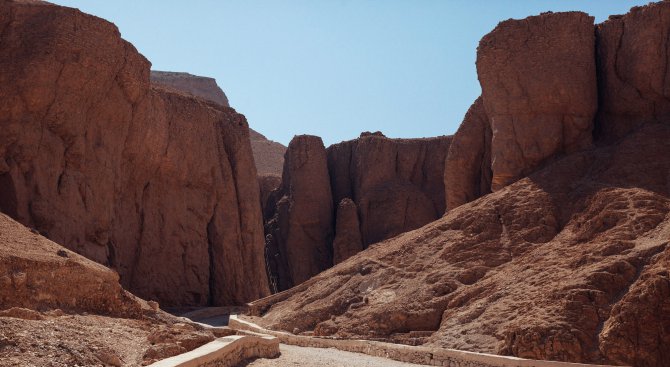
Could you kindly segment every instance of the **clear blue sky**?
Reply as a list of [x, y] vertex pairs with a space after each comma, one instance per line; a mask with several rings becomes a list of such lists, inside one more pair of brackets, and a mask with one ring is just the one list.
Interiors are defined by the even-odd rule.
[[480, 93], [474, 63], [479, 39], [494, 28], [498, 22], [510, 18], [520, 18], [546, 11], [582, 10], [596, 17], [596, 22], [602, 21], [612, 14], [622, 14], [635, 5], [643, 5], [649, 1], [612, 0], [492, 0], [484, 1], [462, 0], [248, 0], [222, 1], [130, 0], [116, 1], [94, 0], [50, 0], [58, 4], [74, 7], [114, 22], [124, 37], [152, 62], [155, 70], [183, 71], [215, 78], [227, 95], [232, 106], [247, 116], [250, 126], [272, 139], [287, 144], [295, 134], [314, 134], [322, 137], [326, 145], [357, 137], [361, 131], [381, 131], [390, 137], [418, 137], [454, 134], [469, 106]]

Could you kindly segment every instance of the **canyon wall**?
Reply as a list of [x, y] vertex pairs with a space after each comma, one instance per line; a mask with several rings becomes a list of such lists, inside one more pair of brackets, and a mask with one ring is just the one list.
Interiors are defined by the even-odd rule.
[[232, 109], [150, 85], [149, 62], [121, 37], [113, 24], [72, 9], [39, 2], [3, 1], [0, 5], [0, 70], [0, 185], [0, 210], [58, 243], [117, 271], [122, 285], [143, 298], [157, 300], [166, 305], [217, 305], [241, 303], [269, 294], [263, 258], [262, 220], [259, 205], [259, 192], [246, 120]]
[[[316, 276], [308, 284], [284, 295], [260, 320], [266, 326], [302, 334], [356, 339], [363, 338], [562, 361], [641, 366], [669, 366], [670, 324], [670, 275], [667, 270], [670, 253], [670, 144], [670, 108], [667, 102], [670, 16], [670, 1], [641, 6], [594, 27], [593, 18], [581, 13], [546, 13], [536, 17], [504, 21], [480, 42], [477, 65], [483, 96], [474, 103], [452, 141], [445, 164], [446, 215], [429, 225], [384, 241]], [[352, 183], [361, 182], [341, 169], [342, 186], [330, 174], [335, 198], [340, 191], [355, 197]], [[355, 160], [342, 152], [342, 162]]]
[[[152, 70], [150, 76], [151, 82], [169, 89], [199, 97], [213, 102], [225, 107], [229, 107], [229, 102], [225, 94], [213, 78], [198, 76], [182, 72], [172, 72]], [[268, 139], [263, 135], [249, 128], [250, 140], [256, 168], [259, 176], [274, 175], [281, 175], [286, 147], [279, 143]]]
[[422, 226], [440, 217], [445, 209], [444, 168], [451, 137], [442, 137], [422, 139], [388, 139], [380, 133], [363, 133], [360, 138], [332, 145], [326, 150], [318, 137], [297, 136], [289, 145], [280, 189], [272, 193], [265, 207], [267, 258], [271, 268], [270, 277], [277, 280], [278, 289], [282, 290], [301, 283], [310, 277], [351, 256], [369, 245]]

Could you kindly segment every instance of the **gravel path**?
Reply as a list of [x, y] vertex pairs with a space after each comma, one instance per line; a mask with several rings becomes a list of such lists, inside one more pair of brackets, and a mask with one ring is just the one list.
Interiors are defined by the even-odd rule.
[[302, 347], [280, 344], [281, 356], [275, 359], [258, 359], [244, 363], [239, 367], [289, 367], [293, 366], [306, 367], [419, 367], [424, 366], [413, 364], [400, 362], [383, 358], [370, 356], [363, 354], [347, 352], [333, 349]]

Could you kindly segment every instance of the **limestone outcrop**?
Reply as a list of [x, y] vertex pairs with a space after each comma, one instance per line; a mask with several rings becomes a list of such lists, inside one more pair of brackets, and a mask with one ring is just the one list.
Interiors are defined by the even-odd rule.
[[286, 289], [303, 282], [322, 271], [332, 266], [332, 246], [334, 214], [325, 147], [320, 137], [305, 135], [293, 137], [286, 153], [281, 185], [271, 196], [272, 204], [268, 206], [274, 209], [266, 224], [267, 260], [271, 265], [272, 271], [278, 278], [279, 289]]
[[592, 141], [593, 120], [598, 106], [596, 76], [594, 18], [584, 13], [570, 12], [566, 13], [548, 13], [520, 20], [503, 21], [480, 41], [477, 54], [477, 71], [482, 88], [483, 104], [490, 122], [492, 133], [491, 151], [492, 179], [492, 191], [497, 190], [536, 170], [546, 160], [559, 154], [570, 153], [589, 147]]
[[51, 240], [117, 271], [122, 285], [143, 298], [157, 300], [166, 305], [221, 305], [245, 302], [268, 294], [263, 258], [262, 221], [259, 204], [259, 190], [249, 139], [249, 130], [244, 117], [230, 108], [151, 85], [149, 79], [149, 62], [122, 38], [113, 24], [70, 8], [60, 7], [44, 2], [4, 1], [0, 3], [0, 70], [0, 183], [0, 210], [25, 225], [35, 228]]

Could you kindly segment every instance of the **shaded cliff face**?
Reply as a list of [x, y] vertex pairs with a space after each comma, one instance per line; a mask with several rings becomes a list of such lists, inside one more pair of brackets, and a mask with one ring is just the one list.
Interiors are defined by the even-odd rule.
[[[188, 73], [159, 71], [152, 70], [150, 75], [152, 83], [171, 89], [205, 99], [216, 103], [222, 106], [229, 107], [229, 103], [225, 94], [217, 84], [214, 78], [197, 76]], [[263, 135], [251, 129], [249, 129], [252, 150], [258, 175], [281, 175], [284, 159], [284, 154], [287, 148], [283, 145], [274, 141], [268, 139]]]
[[360, 227], [363, 244], [366, 246], [419, 227], [440, 217], [445, 212], [445, 191], [443, 177], [446, 157], [451, 141], [451, 136], [421, 139], [389, 139], [383, 136], [371, 134], [362, 136], [358, 139], [333, 145], [328, 148], [328, 163], [333, 193], [333, 202], [338, 203], [345, 198], [350, 198], [356, 204], [360, 218]]
[[321, 139], [315, 136], [301, 135], [293, 138], [286, 153], [281, 185], [278, 190], [272, 193], [266, 226], [266, 255], [270, 269], [270, 279], [277, 279], [271, 284], [276, 284], [276, 290], [289, 288], [303, 282], [332, 265], [333, 207], [325, 148]]
[[270, 195], [265, 208], [267, 255], [270, 278], [275, 280], [279, 291], [299, 284], [331, 266], [334, 260], [340, 262], [371, 244], [419, 227], [440, 217], [444, 211], [444, 174], [445, 160], [451, 137], [420, 139], [389, 139], [378, 133], [372, 134], [366, 133], [358, 139], [333, 145], [326, 150], [318, 137], [299, 136], [293, 139], [287, 152], [281, 187]]
[[144, 298], [158, 300], [165, 305], [193, 305], [241, 303], [268, 294], [263, 261], [263, 245], [258, 187], [245, 118], [231, 109], [151, 86], [149, 82], [149, 62], [121, 37], [113, 24], [72, 9], [37, 2], [1, 2], [0, 7], [0, 26], [3, 35], [0, 54], [0, 120], [0, 210], [28, 226], [34, 227], [51, 239], [87, 257], [117, 270], [124, 286]]

